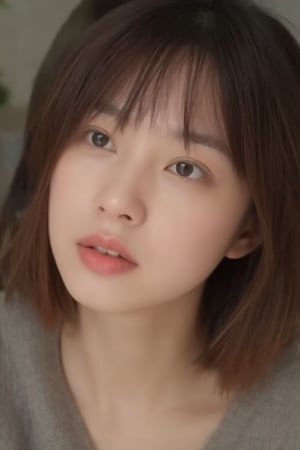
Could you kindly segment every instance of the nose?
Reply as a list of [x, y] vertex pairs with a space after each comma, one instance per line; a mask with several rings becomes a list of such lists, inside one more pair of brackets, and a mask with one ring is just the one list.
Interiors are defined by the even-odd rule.
[[108, 183], [105, 184], [99, 192], [97, 201], [99, 214], [105, 219], [113, 221], [120, 221], [127, 225], [134, 227], [141, 225], [145, 221], [147, 208], [146, 205], [145, 194], [143, 190], [141, 181], [139, 182], [136, 176], [130, 176], [130, 174], [124, 174], [119, 176], [111, 177]]

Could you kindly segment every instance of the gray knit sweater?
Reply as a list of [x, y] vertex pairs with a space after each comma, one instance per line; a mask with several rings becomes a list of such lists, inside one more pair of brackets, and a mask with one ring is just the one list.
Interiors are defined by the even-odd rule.
[[[59, 333], [46, 331], [30, 308], [19, 300], [5, 303], [0, 293], [0, 450], [92, 450], [92, 445], [86, 429], [77, 409], [64, 377], [59, 354]], [[242, 395], [235, 400], [219, 427], [203, 450], [300, 450], [300, 358], [299, 345], [295, 344], [284, 351], [281, 358], [275, 365], [268, 381]]]

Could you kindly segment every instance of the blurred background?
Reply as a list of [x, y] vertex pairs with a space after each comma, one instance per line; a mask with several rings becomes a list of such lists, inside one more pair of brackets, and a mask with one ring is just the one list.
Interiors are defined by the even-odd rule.
[[[21, 152], [22, 146], [22, 134], [28, 106], [33, 84], [40, 66], [55, 36], [75, 8], [76, 15], [71, 33], [76, 34], [76, 27], [80, 30], [86, 23], [87, 3], [97, 3], [97, 0], [48, 0], [0, 0], [0, 205], [3, 200]], [[283, 20], [300, 41], [300, 0], [260, 0], [259, 2], [274, 10]], [[66, 39], [64, 34], [61, 39]]]

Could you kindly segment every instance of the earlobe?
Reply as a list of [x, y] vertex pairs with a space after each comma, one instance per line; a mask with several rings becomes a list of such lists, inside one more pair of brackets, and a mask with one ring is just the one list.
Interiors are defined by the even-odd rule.
[[255, 250], [261, 245], [262, 241], [261, 234], [259, 229], [258, 220], [254, 213], [247, 221], [246, 225], [244, 225], [241, 231], [234, 241], [232, 245], [228, 251], [225, 256], [230, 259], [238, 259], [243, 257], [249, 254]]

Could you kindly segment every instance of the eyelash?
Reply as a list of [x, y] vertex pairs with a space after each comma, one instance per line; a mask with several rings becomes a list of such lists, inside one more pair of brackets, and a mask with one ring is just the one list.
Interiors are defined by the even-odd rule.
[[[176, 172], [171, 170], [172, 173], [179, 176], [182, 179], [196, 181], [205, 177], [207, 178], [209, 175], [209, 169], [189, 160], [180, 160], [175, 162], [167, 167], [169, 169], [174, 166], [183, 165], [189, 166], [195, 169], [202, 174], [198, 177], [183, 176]], [[88, 129], [84, 134], [89, 143], [92, 147], [101, 148], [105, 148], [106, 144], [102, 147], [97, 145], [93, 142], [92, 138], [90, 139], [89, 137], [94, 134], [99, 134], [103, 136], [109, 140], [107, 141], [112, 143], [111, 148], [107, 149], [109, 152], [113, 152], [113, 144], [108, 134], [96, 129]]]

